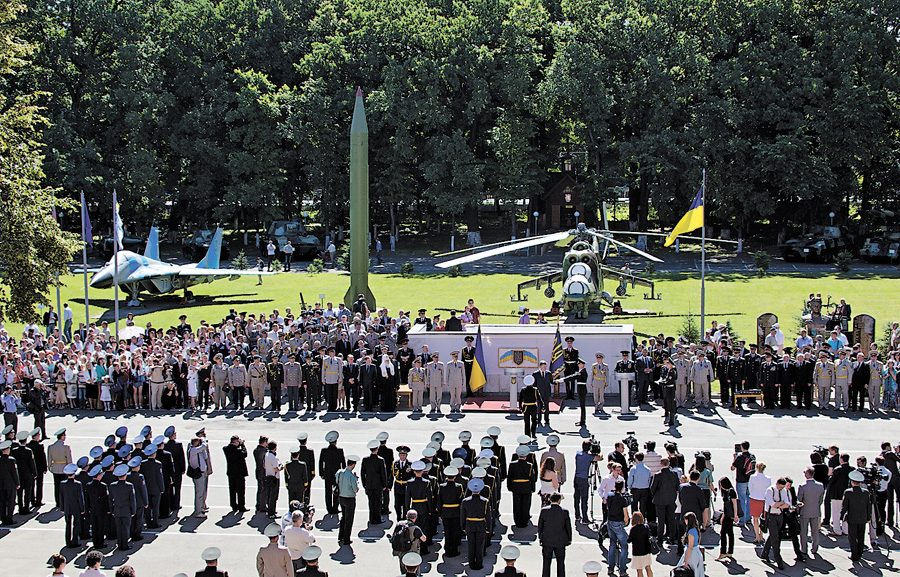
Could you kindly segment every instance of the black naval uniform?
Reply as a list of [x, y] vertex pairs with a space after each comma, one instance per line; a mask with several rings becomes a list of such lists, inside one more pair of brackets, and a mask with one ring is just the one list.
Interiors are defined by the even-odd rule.
[[464, 525], [467, 537], [468, 559], [469, 568], [476, 571], [483, 569], [483, 560], [489, 534], [489, 529], [492, 525], [492, 512], [489, 500], [480, 495], [476, 494], [465, 498], [460, 507], [460, 522]]
[[442, 521], [445, 541], [445, 555], [451, 557], [459, 556], [459, 548], [461, 541], [461, 529], [459, 509], [463, 499], [465, 491], [462, 485], [454, 480], [449, 479], [440, 485], [437, 495], [438, 511]]
[[537, 388], [532, 384], [524, 388], [520, 394], [520, 402], [524, 419], [524, 424], [525, 430], [524, 434], [532, 438], [536, 438], [536, 432], [537, 424], [539, 419], [538, 406], [541, 400], [540, 395]]
[[144, 477], [139, 471], [131, 471], [126, 478], [133, 487], [136, 501], [136, 511], [131, 520], [131, 539], [135, 541], [139, 541], [143, 539], [142, 533], [144, 528], [144, 510], [149, 504], [149, 499], [146, 485]]
[[274, 359], [267, 364], [267, 378], [270, 389], [270, 396], [272, 404], [272, 410], [280, 411], [282, 402], [282, 385], [284, 381], [284, 365], [276, 359]]
[[182, 483], [186, 470], [186, 461], [184, 448], [182, 444], [174, 439], [169, 439], [164, 446], [165, 451], [172, 455], [174, 470], [173, 483], [170, 492], [170, 509], [174, 511], [181, 508], [180, 504]]
[[432, 541], [432, 537], [428, 535], [427, 528], [430, 526], [433, 507], [433, 493], [430, 480], [424, 476], [415, 476], [409, 480], [406, 486], [406, 510], [413, 509], [418, 513], [417, 521], [417, 525], [422, 528], [428, 539], [422, 548], [420, 546], [420, 553], [427, 552], [427, 547]]
[[18, 499], [19, 515], [26, 515], [34, 498], [34, 487], [37, 473], [34, 456], [31, 449], [24, 444], [18, 444], [11, 448], [11, 454], [15, 460], [17, 466], [19, 477], [19, 488], [17, 491]]
[[573, 374], [563, 377], [567, 390], [570, 386], [577, 385], [578, 397], [580, 408], [580, 420], [578, 424], [581, 426], [586, 426], [586, 406], [587, 384], [588, 374], [586, 368], [581, 368], [576, 370]]
[[319, 466], [320, 474], [324, 480], [325, 484], [325, 493], [326, 509], [328, 513], [334, 515], [338, 514], [338, 503], [334, 493], [334, 488], [336, 485], [336, 476], [337, 472], [346, 467], [346, 463], [343, 449], [337, 447], [335, 443], [331, 443], [320, 451]]
[[513, 507], [513, 516], [516, 527], [521, 528], [527, 527], [530, 520], [530, 513], [533, 494], [535, 490], [535, 482], [536, 476], [533, 470], [533, 465], [526, 459], [518, 458], [509, 464], [509, 475], [507, 479], [507, 488], [512, 493]]
[[105, 540], [110, 519], [109, 494], [107, 485], [100, 480], [93, 479], [85, 489], [85, 493], [88, 503], [88, 508], [90, 511], [90, 519], [91, 531], [94, 548], [98, 549], [106, 547]]
[[306, 463], [298, 458], [289, 461], [284, 467], [285, 475], [285, 481], [289, 502], [296, 500], [302, 502], [308, 502], [309, 475]]
[[393, 486], [394, 478], [392, 472], [392, 466], [394, 461], [393, 454], [393, 450], [386, 445], [382, 443], [377, 450], [377, 455], [383, 459], [384, 466], [388, 490], [383, 492], [381, 512], [382, 516], [388, 516], [390, 511], [390, 504], [391, 490]]
[[671, 426], [675, 426], [676, 418], [675, 387], [677, 380], [677, 370], [673, 367], [662, 366], [660, 373], [659, 386], [660, 386], [663, 398], [664, 410], [664, 419], [667, 425]]
[[461, 351], [461, 359], [464, 364], [464, 370], [466, 381], [466, 393], [467, 397], [472, 396], [474, 392], [471, 389], [469, 385], [470, 380], [475, 358], [475, 346], [466, 346]]
[[[572, 376], [578, 372], [578, 365], [579, 353], [578, 349], [568, 347], [563, 350], [564, 372], [563, 371], [564, 378]], [[565, 379], [566, 391], [566, 399], [570, 400], [574, 400], [575, 386], [574, 379]]]
[[361, 482], [368, 499], [369, 519], [369, 523], [374, 525], [381, 524], [382, 520], [381, 513], [384, 496], [387, 492], [388, 484], [387, 474], [385, 468], [384, 461], [377, 453], [373, 453], [362, 459], [361, 468]]
[[301, 443], [299, 456], [300, 460], [306, 463], [308, 478], [307, 488], [305, 493], [304, 500], [307, 505], [309, 504], [311, 495], [311, 488], [312, 482], [315, 477], [315, 457], [314, 452], [305, 445]]
[[[732, 400], [735, 393], [743, 390], [745, 380], [744, 361], [739, 355], [735, 355], [728, 358], [726, 363], [727, 383], [730, 390], [725, 392], [726, 397], [730, 394]], [[729, 402], [723, 399], [723, 405]]]
[[391, 471], [391, 475], [393, 479], [394, 507], [398, 522], [405, 520], [405, 516], [408, 509], [408, 504], [406, 496], [407, 492], [407, 483], [415, 476], [410, 468], [411, 463], [408, 459], [404, 461], [397, 460], [392, 463]]
[[15, 508], [17, 488], [19, 485], [19, 476], [15, 461], [11, 456], [0, 454], [0, 522], [3, 525], [10, 525], [14, 524], [13, 516]]
[[759, 381], [761, 385], [764, 399], [764, 409], [774, 409], [776, 406], [777, 387], [779, 371], [779, 365], [771, 360], [767, 360], [761, 364], [759, 372]]
[[84, 497], [82, 484], [74, 478], [68, 478], [60, 484], [60, 504], [65, 516], [65, 538], [66, 546], [71, 548], [79, 546], [79, 540], [81, 519], [84, 512]]

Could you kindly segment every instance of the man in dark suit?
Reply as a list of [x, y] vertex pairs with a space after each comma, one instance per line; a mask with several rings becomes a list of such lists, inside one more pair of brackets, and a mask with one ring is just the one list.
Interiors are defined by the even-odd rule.
[[376, 395], [375, 384], [377, 372], [377, 368], [373, 363], [373, 357], [366, 354], [364, 363], [360, 368], [360, 374], [359, 379], [363, 397], [363, 410], [370, 413], [373, 409], [373, 405], [377, 400]]
[[230, 443], [223, 448], [226, 460], [226, 475], [228, 480], [230, 504], [232, 512], [237, 513], [249, 511], [245, 506], [246, 478], [248, 474], [247, 460], [248, 454], [244, 443], [237, 434], [230, 438]]
[[260, 436], [258, 444], [254, 449], [252, 453], [255, 465], [255, 476], [257, 483], [256, 508], [256, 512], [266, 512], [267, 510], [264, 498], [265, 492], [264, 488], [265, 474], [265, 468], [264, 461], [265, 457], [268, 452], [268, 436]]
[[551, 564], [554, 556], [557, 561], [557, 577], [565, 577], [565, 550], [572, 540], [572, 528], [571, 519], [568, 511], [560, 506], [561, 496], [558, 492], [550, 496], [550, 505], [541, 509], [538, 525], [538, 536], [542, 547], [543, 563], [543, 577], [549, 577]]
[[359, 408], [360, 394], [360, 389], [359, 376], [360, 368], [359, 364], [355, 362], [353, 355], [347, 355], [343, 368], [343, 384], [347, 409], [349, 410], [351, 406], [353, 411], [358, 412]]
[[637, 392], [636, 393], [636, 401], [639, 406], [648, 403], [648, 392], [653, 379], [653, 372], [655, 365], [652, 359], [646, 352], [646, 350], [642, 350], [635, 359], [635, 372]]
[[145, 516], [147, 526], [152, 529], [159, 528], [160, 508], [161, 497], [165, 489], [165, 483], [160, 462], [155, 459], [159, 448], [152, 444], [144, 450], [146, 458], [141, 464], [140, 469], [145, 481], [148, 498], [148, 505]]
[[849, 487], [849, 476], [855, 470], [849, 463], [850, 455], [845, 453], [840, 455], [840, 464], [832, 469], [832, 474], [826, 487], [826, 499], [831, 500], [831, 520], [832, 528], [829, 536], [839, 536], [845, 534], [843, 526], [840, 518], [844, 493]]
[[850, 558], [854, 563], [860, 560], [862, 555], [866, 524], [871, 520], [871, 511], [869, 495], [868, 491], [860, 486], [865, 477], [858, 471], [854, 471], [848, 475], [852, 486], [844, 492], [841, 509], [841, 520], [848, 525], [848, 531], [851, 554]]
[[698, 519], [703, 520], [703, 512], [707, 505], [707, 501], [702, 490], [697, 484], [700, 477], [700, 473], [694, 470], [690, 475], [690, 482], [680, 485], [679, 492], [679, 500], [681, 504], [681, 512], [682, 516], [688, 512], [692, 512], [696, 514]]
[[859, 411], [864, 411], [864, 406], [867, 393], [867, 389], [870, 378], [870, 367], [862, 353], [858, 353], [856, 361], [851, 365], [853, 369], [850, 386], [850, 411], [857, 411], [857, 399]]
[[797, 367], [788, 354], [784, 354], [782, 360], [778, 366], [777, 386], [779, 390], [780, 402], [781, 409], [791, 409], [791, 399], [792, 391], [797, 379]]
[[550, 415], [549, 404], [551, 398], [553, 377], [551, 373], [547, 370], [547, 362], [541, 359], [539, 370], [533, 373], [534, 381], [534, 385], [538, 390], [539, 394], [538, 415], [538, 424], [540, 423], [542, 416], [546, 425], [549, 426], [549, 419]]
[[675, 523], [675, 504], [679, 488], [679, 479], [677, 473], [669, 467], [669, 458], [662, 458], [660, 462], [661, 470], [653, 476], [650, 487], [652, 502], [655, 507], [657, 519], [659, 524], [657, 534], [661, 543], [663, 536], [667, 537], [670, 544], [676, 544], [677, 530]]
[[369, 517], [369, 524], [378, 525], [382, 523], [382, 507], [385, 494], [388, 490], [388, 483], [384, 460], [377, 454], [381, 443], [376, 440], [371, 440], [366, 447], [370, 450], [370, 455], [362, 459], [361, 468], [361, 482], [368, 499]]
[[795, 392], [797, 407], [809, 410], [812, 408], [812, 394], [815, 364], [814, 360], [808, 352], [804, 353], [798, 353], [797, 358], [797, 379], [795, 385]]

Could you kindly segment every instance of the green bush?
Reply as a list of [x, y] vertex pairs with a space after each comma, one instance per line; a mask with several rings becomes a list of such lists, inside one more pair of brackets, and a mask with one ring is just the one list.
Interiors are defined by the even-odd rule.
[[681, 336], [685, 337], [689, 343], [698, 343], [701, 337], [700, 332], [700, 328], [697, 321], [696, 315], [690, 313], [683, 317], [683, 321], [679, 331]]
[[307, 265], [306, 272], [313, 274], [321, 273], [324, 269], [324, 264], [322, 259], [317, 258]]
[[455, 265], [451, 267], [447, 270], [447, 274], [451, 277], [456, 277], [460, 276], [462, 271], [461, 266], [462, 265]]
[[401, 275], [405, 277], [413, 273], [414, 269], [414, 266], [412, 262], [406, 262], [401, 265], [400, 269]]
[[654, 263], [652, 262], [646, 262], [644, 266], [644, 273], [648, 275], [652, 274], [656, 272], [656, 268]]
[[753, 260], [759, 276], [764, 276], [770, 267], [771, 257], [767, 251], [757, 251], [750, 254]]
[[275, 259], [272, 262], [271, 266], [271, 270], [274, 272], [281, 272], [283, 269], [283, 265], [279, 260]]
[[231, 268], [237, 270], [246, 270], [250, 268], [250, 263], [243, 249], [237, 253], [237, 254], [231, 261]]
[[349, 237], [341, 244], [338, 250], [337, 257], [337, 265], [343, 270], [350, 270], [350, 242]]
[[838, 253], [835, 258], [835, 265], [840, 271], [845, 273], [850, 271], [851, 266], [852, 262], [853, 256], [852, 252], [845, 250]]

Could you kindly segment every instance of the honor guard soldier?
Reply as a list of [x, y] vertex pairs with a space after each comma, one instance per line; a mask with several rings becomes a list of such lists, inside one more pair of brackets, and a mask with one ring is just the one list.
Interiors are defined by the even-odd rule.
[[500, 557], [506, 562], [506, 567], [501, 571], [495, 572], [495, 577], [526, 577], [525, 573], [515, 568], [515, 561], [519, 558], [520, 554], [519, 548], [513, 545], [507, 545], [502, 548], [500, 552]]
[[61, 506], [65, 519], [65, 534], [66, 548], [79, 548], [79, 535], [81, 531], [80, 526], [84, 509], [84, 497], [82, 484], [74, 478], [78, 471], [77, 465], [70, 463], [64, 467], [64, 474], [67, 478], [61, 483], [60, 490]]
[[322, 554], [322, 550], [319, 546], [311, 545], [306, 547], [302, 554], [302, 558], [306, 565], [305, 569], [296, 573], [296, 577], [328, 577], [328, 573], [319, 569], [319, 559]]
[[47, 453], [49, 468], [54, 478], [56, 508], [60, 508], [60, 501], [59, 488], [61, 483], [65, 478], [63, 471], [66, 465], [73, 463], [71, 449], [66, 443], [66, 429], [64, 428], [59, 430], [55, 433], [56, 441], [47, 448]]
[[389, 516], [390, 508], [390, 497], [393, 486], [394, 478], [392, 472], [392, 467], [394, 460], [393, 450], [386, 445], [390, 435], [386, 432], [381, 432], [376, 435], [376, 440], [379, 441], [379, 447], [377, 453], [383, 460], [387, 482], [387, 491], [384, 492], [381, 513], [384, 516]]
[[[406, 510], [414, 509], [418, 515], [418, 520], [417, 524], [424, 530], [430, 525], [433, 506], [433, 493], [430, 484], [429, 479], [424, 477], [426, 466], [425, 462], [421, 461], [415, 461], [410, 467], [414, 475], [408, 482], [406, 486]], [[427, 554], [428, 548], [432, 542], [431, 537], [423, 545], [421, 550], [422, 554]]]
[[201, 555], [202, 559], [206, 562], [206, 566], [204, 570], [198, 571], [195, 573], [195, 577], [228, 577], [228, 573], [225, 571], [219, 571], [217, 567], [217, 562], [221, 555], [221, 550], [216, 547], [209, 547], [204, 550]]
[[44, 476], [48, 469], [47, 457], [41, 441], [43, 435], [40, 428], [36, 428], [30, 431], [30, 435], [33, 439], [27, 444], [34, 456], [37, 475], [35, 481], [35, 490], [32, 503], [33, 508], [37, 508], [43, 505], [43, 482]]
[[468, 559], [469, 570], [479, 571], [483, 569], [483, 562], [484, 554], [490, 535], [489, 529], [492, 525], [492, 509], [489, 501], [480, 494], [484, 487], [484, 482], [477, 478], [469, 480], [468, 488], [471, 494], [463, 500], [460, 509], [460, 521], [465, 528], [467, 537]]
[[536, 438], [536, 431], [538, 420], [538, 405], [540, 401], [540, 395], [534, 383], [534, 377], [529, 375], [524, 378], [525, 386], [519, 394], [519, 406], [524, 418], [524, 434], [530, 438]]
[[315, 470], [315, 456], [313, 451], [307, 447], [308, 435], [305, 431], [298, 434], [297, 439], [300, 443], [299, 452], [299, 458], [306, 464], [308, 477], [307, 488], [304, 497], [304, 502], [308, 505], [310, 501], [311, 491], [311, 485], [313, 480], [316, 476]]
[[497, 459], [497, 465], [499, 472], [498, 480], [501, 482], [505, 481], [507, 474], [507, 459], [504, 447], [499, 444], [498, 439], [501, 433], [500, 427], [492, 426], [487, 430], [487, 434], [492, 438], [493, 443], [489, 448], [493, 453]]
[[526, 445], [520, 445], [516, 450], [516, 458], [509, 464], [509, 475], [507, 479], [507, 488], [512, 493], [513, 507], [513, 516], [516, 527], [521, 528], [527, 527], [530, 521], [530, 515], [532, 496], [535, 490], [535, 484], [536, 476], [533, 465], [527, 459], [532, 453]]
[[327, 355], [322, 362], [322, 382], [324, 386], [327, 406], [327, 410], [331, 412], [336, 411], [337, 407], [338, 387], [342, 386], [343, 376], [343, 361], [335, 356], [335, 347], [329, 347], [327, 350]]
[[591, 373], [591, 377], [589, 381], [589, 385], [593, 392], [594, 401], [595, 407], [594, 414], [602, 413], [605, 401], [605, 389], [609, 386], [610, 378], [609, 367], [604, 361], [605, 355], [600, 352], [595, 353], [596, 362], [592, 364]]
[[443, 525], [445, 544], [445, 556], [454, 557], [459, 555], [459, 548], [461, 541], [461, 528], [459, 510], [465, 491], [462, 485], [456, 479], [459, 473], [455, 467], [449, 466], [444, 470], [446, 481], [440, 485], [437, 495], [437, 509]]
[[272, 410], [280, 412], [282, 401], [282, 386], [284, 382], [284, 365], [274, 354], [266, 365], [267, 379], [270, 390], [270, 397], [272, 404]]
[[329, 515], [338, 515], [338, 503], [334, 494], [334, 488], [336, 485], [336, 477], [337, 472], [345, 468], [346, 464], [343, 450], [336, 445], [339, 435], [338, 431], [330, 431], [326, 434], [325, 439], [329, 444], [320, 451], [319, 466], [319, 470], [325, 484], [325, 493], [326, 509]]
[[466, 345], [461, 351], [461, 356], [465, 371], [466, 385], [466, 391], [467, 397], [471, 397], [476, 393], [472, 391], [469, 383], [475, 359], [475, 348], [472, 344], [475, 340], [473, 336], [469, 335], [464, 338]]
[[439, 361], [439, 353], [436, 352], [431, 354], [431, 360], [425, 368], [425, 381], [429, 391], [429, 396], [431, 413], [441, 413], [440, 409], [443, 391], [444, 377], [444, 364]]
[[391, 474], [393, 478], [394, 496], [394, 507], [398, 522], [401, 522], [405, 517], [408, 509], [407, 494], [407, 484], [414, 476], [410, 462], [407, 457], [410, 451], [409, 447], [401, 445], [397, 447], [398, 456], [398, 460], [393, 462]]
[[37, 472], [34, 456], [30, 448], [28, 448], [27, 443], [29, 436], [29, 431], [18, 431], [16, 435], [18, 442], [11, 450], [11, 454], [16, 461], [19, 477], [19, 487], [17, 491], [19, 512], [20, 515], [24, 515], [29, 512], [33, 499], [35, 483]]
[[377, 454], [381, 443], [374, 439], [367, 444], [370, 454], [361, 460], [361, 482], [368, 499], [369, 519], [369, 525], [378, 525], [382, 523], [381, 512], [385, 494], [389, 491], [388, 480], [383, 459]]
[[461, 446], [454, 451], [454, 456], [458, 450], [464, 451], [465, 455], [461, 457], [467, 466], [471, 467], [473, 465], [476, 452], [469, 444], [473, 435], [469, 430], [464, 430], [459, 433], [458, 437], [462, 444]]
[[398, 368], [401, 384], [408, 385], [409, 372], [413, 365], [413, 360], [415, 356], [413, 352], [408, 346], [408, 339], [403, 339], [400, 343], [400, 347], [397, 353]]
[[425, 387], [425, 370], [421, 368], [421, 359], [415, 358], [413, 367], [410, 371], [408, 377], [409, 386], [411, 393], [411, 398], [410, 402], [413, 412], [422, 412]]
[[760, 368], [760, 382], [762, 389], [765, 409], [774, 409], [776, 404], [778, 376], [779, 371], [777, 363], [774, 360], [774, 356], [770, 349], [765, 352], [765, 359]]
[[[572, 343], [576, 340], [570, 335], [565, 338], [567, 345], [563, 350], [564, 371], [563, 375], [566, 377], [573, 375], [578, 372], [579, 351], [573, 347]], [[566, 399], [573, 400], [575, 390], [574, 383], [574, 379], [568, 379], [566, 382]]]
[[300, 459], [300, 446], [296, 445], [290, 448], [290, 461], [285, 464], [285, 481], [289, 502], [294, 501], [307, 502], [308, 496], [310, 475], [307, 467], [307, 463]]
[[13, 525], [17, 490], [19, 486], [19, 479], [18, 472], [15, 461], [10, 455], [10, 451], [12, 443], [8, 440], [4, 440], [0, 442], [0, 524], [5, 525]]
[[565, 483], [566, 477], [566, 469], [565, 456], [557, 448], [560, 442], [560, 437], [556, 434], [552, 434], [547, 437], [548, 449], [541, 456], [540, 463], [541, 467], [547, 458], [554, 458], [555, 470], [557, 474], [560, 487]]
[[452, 360], [446, 364], [446, 375], [445, 382], [447, 383], [450, 393], [450, 407], [452, 413], [461, 413], [461, 399], [462, 389], [466, 381], [464, 363], [459, 360], [459, 351], [453, 351], [451, 354]]
[[814, 381], [816, 386], [819, 409], [823, 410], [828, 408], [831, 400], [831, 391], [834, 384], [834, 365], [829, 361], [827, 352], [821, 352], [819, 355], [819, 362], [817, 362], [814, 371]]

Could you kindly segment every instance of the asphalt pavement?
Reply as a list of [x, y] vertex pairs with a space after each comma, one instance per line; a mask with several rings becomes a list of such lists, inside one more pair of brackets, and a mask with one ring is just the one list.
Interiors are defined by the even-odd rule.
[[[75, 460], [120, 425], [128, 426], [131, 437], [148, 423], [158, 435], [169, 425], [175, 425], [185, 446], [196, 429], [206, 427], [215, 471], [210, 480], [208, 504], [212, 507], [208, 518], [169, 518], [159, 530], [145, 530], [145, 539], [126, 555], [109, 548], [102, 567], [108, 576], [123, 563], [131, 564], [139, 577], [170, 577], [181, 571], [191, 575], [205, 566], [199, 555], [205, 547], [218, 546], [223, 552], [219, 567], [235, 577], [255, 575], [255, 553], [268, 541], [261, 533], [270, 521], [262, 514], [233, 515], [229, 509], [223, 449], [232, 434], [240, 434], [251, 450], [261, 433], [278, 442], [283, 461], [300, 431], [309, 433], [309, 446], [319, 453], [327, 430], [340, 430], [339, 446], [348, 454], [367, 455], [365, 445], [381, 430], [390, 432], [389, 446], [408, 444], [417, 458], [436, 429], [446, 433], [445, 449], [455, 449], [459, 431], [471, 430], [474, 444], [492, 424], [502, 427], [501, 442], [510, 454], [524, 428], [520, 417], [502, 414], [416, 415], [406, 412], [390, 415], [344, 415], [335, 413], [283, 414], [261, 411], [221, 411], [205, 413], [82, 413], [51, 416], [46, 424], [49, 434], [65, 425]], [[813, 445], [837, 444], [854, 458], [865, 453], [872, 461], [884, 439], [897, 444], [897, 415], [871, 414], [851, 417], [838, 413], [733, 411], [718, 409], [680, 413], [678, 428], [663, 427], [661, 409], [641, 410], [633, 417], [621, 417], [610, 407], [606, 416], [589, 418], [588, 429], [575, 426], [578, 412], [570, 407], [551, 418], [552, 429], [538, 428], [540, 451], [546, 447], [546, 436], [555, 431], [563, 438], [559, 448], [566, 456], [570, 479], [574, 468], [573, 456], [585, 438], [595, 435], [606, 453], [631, 430], [642, 444], [652, 438], [661, 446], [667, 439], [676, 441], [689, 462], [696, 450], [711, 450], [716, 477], [728, 475], [734, 444], [747, 439], [759, 461], [767, 463], [770, 477], [788, 475], [799, 481]], [[805, 563], [796, 563], [789, 542], [781, 546], [787, 569], [780, 572], [760, 560], [747, 532], [738, 542], [732, 564], [716, 563], [718, 535], [708, 530], [704, 535], [707, 575], [881, 575], [894, 572], [898, 532], [888, 528], [887, 549], [866, 552], [862, 565], [851, 566], [846, 536], [834, 539], [823, 535], [819, 555]], [[337, 545], [337, 517], [325, 517], [324, 490], [321, 477], [313, 482], [313, 500], [317, 511], [314, 534], [325, 552], [320, 565], [333, 577], [357, 575], [389, 576], [400, 573], [388, 542], [394, 522], [367, 527], [366, 498], [360, 493], [351, 546]], [[6, 575], [49, 575], [46, 562], [53, 553], [60, 552], [73, 562], [65, 573], [73, 576], [83, 569], [87, 547], [78, 550], [64, 549], [64, 521], [60, 512], [52, 509], [52, 476], [45, 476], [45, 505], [39, 512], [18, 520], [15, 527], [0, 529], [0, 546]], [[426, 558], [423, 575], [492, 575], [503, 568], [497, 556], [501, 545], [516, 543], [523, 551], [517, 566], [532, 576], [541, 574], [541, 553], [536, 537], [539, 501], [536, 496], [532, 506], [532, 525], [522, 530], [512, 526], [511, 498], [504, 488], [500, 521], [482, 571], [469, 571], [465, 563], [465, 542], [460, 557], [446, 558], [438, 546]], [[566, 557], [567, 575], [578, 576], [585, 560], [605, 558], [592, 527], [578, 524]], [[675, 551], [662, 553], [653, 563], [654, 575], [666, 576], [677, 561]], [[182, 514], [190, 515], [193, 491], [190, 479], [184, 478]], [[253, 506], [256, 488], [251, 464], [247, 487], [248, 508]], [[571, 479], [562, 488], [565, 508], [573, 507]], [[286, 512], [287, 496], [283, 486], [279, 498], [279, 514]], [[592, 502], [594, 518], [601, 517], [599, 497]], [[22, 426], [30, 425], [29, 417], [21, 417]]]

